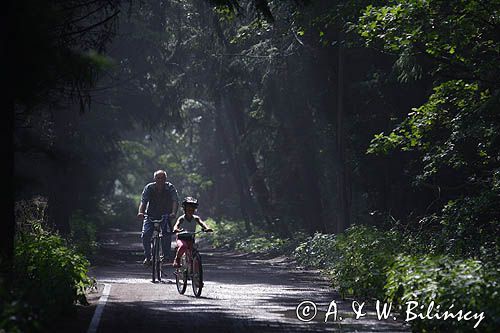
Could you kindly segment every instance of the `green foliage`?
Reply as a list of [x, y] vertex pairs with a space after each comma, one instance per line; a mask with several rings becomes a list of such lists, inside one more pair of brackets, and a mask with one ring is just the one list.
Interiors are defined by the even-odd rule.
[[[499, 293], [500, 270], [498, 264], [498, 249], [492, 243], [493, 248], [484, 248], [480, 250], [482, 259], [461, 259], [448, 255], [436, 255], [426, 254], [432, 246], [423, 244], [423, 240], [393, 231], [380, 231], [373, 227], [365, 226], [353, 226], [343, 234], [337, 235], [317, 233], [298, 246], [294, 252], [295, 260], [304, 265], [323, 270], [343, 295], [352, 295], [358, 297], [374, 297], [380, 300], [387, 300], [395, 303], [397, 309], [404, 311], [406, 302], [411, 300], [428, 306], [433, 300], [435, 305], [440, 305], [441, 313], [454, 304], [455, 310], [465, 309], [474, 313], [484, 313], [486, 319], [479, 326], [481, 331], [494, 332], [500, 318]], [[470, 331], [472, 327], [471, 322], [464, 322], [437, 320], [419, 320], [411, 321], [413, 329], [417, 331], [447, 331], [451, 330]]]
[[249, 24], [240, 26], [237, 31], [235, 36], [229, 41], [234, 44], [236, 43], [240, 43], [244, 42], [253, 37], [258, 36], [264, 35], [268, 33], [272, 30], [272, 26], [267, 22], [260, 19], [255, 19]]
[[[15, 253], [13, 266], [11, 292], [2, 294], [7, 295], [0, 300], [0, 326], [8, 332], [36, 332], [44, 330], [63, 316], [73, 315], [75, 310], [74, 303], [87, 304], [85, 293], [87, 288], [94, 286], [95, 282], [87, 274], [90, 263], [81, 254], [58, 235], [47, 231], [35, 211], [30, 215], [26, 208], [23, 220], [20, 216], [18, 221], [23, 221], [22, 228], [18, 232], [15, 242]], [[29, 206], [17, 204], [17, 208]]]
[[454, 71], [458, 75], [469, 73], [474, 77], [494, 81], [498, 68], [495, 64], [498, 59], [498, 40], [495, 34], [495, 27], [498, 23], [498, 1], [463, 0], [451, 2], [415, 0], [393, 1], [381, 6], [368, 6], [359, 20], [358, 31], [367, 41], [371, 45], [381, 45], [387, 51], [401, 53], [405, 51], [411, 53], [423, 53], [439, 63], [438, 71]]
[[252, 235], [236, 243], [235, 250], [252, 253], [260, 253], [274, 255], [279, 255], [288, 254], [296, 248], [305, 238], [305, 234], [299, 233], [295, 234], [293, 238], [282, 238], [272, 234], [266, 233], [263, 235]]
[[267, 253], [272, 251], [277, 252], [286, 244], [286, 240], [273, 236], [275, 235], [262, 236], [252, 235], [238, 242], [235, 247], [236, 250], [245, 252], [254, 253]]
[[389, 135], [385, 135], [383, 132], [379, 134], [376, 134], [372, 140], [368, 149], [367, 148], [367, 153], [370, 154], [375, 153], [384, 155], [388, 154], [395, 149], [400, 146], [404, 139], [402, 136], [395, 132], [391, 132]]
[[[484, 312], [485, 318], [480, 324], [478, 329], [483, 332], [495, 332], [499, 324], [500, 316], [499, 288], [500, 272], [498, 261], [487, 263], [478, 260], [468, 259], [456, 259], [450, 256], [439, 256], [421, 255], [415, 256], [399, 255], [387, 272], [386, 294], [389, 300], [397, 303], [401, 306], [408, 301], [416, 301], [420, 304], [430, 305], [433, 300], [436, 306], [440, 305], [441, 313], [446, 310], [453, 304], [452, 313], [461, 309], [475, 313]], [[473, 331], [475, 320], [469, 321], [415, 320], [410, 323], [415, 331], [448, 331], [452, 329], [462, 331]]]
[[225, 221], [227, 220], [216, 221], [212, 219], [207, 219], [206, 221], [207, 225], [214, 230], [214, 233], [210, 235], [210, 239], [214, 247], [219, 248], [225, 248], [234, 249], [237, 243], [244, 240], [246, 236], [245, 226], [243, 221]]
[[301, 243], [294, 251], [294, 256], [299, 264], [312, 267], [328, 269], [332, 267], [334, 262], [338, 261], [338, 255], [336, 245], [336, 238], [334, 234], [328, 234], [316, 233], [312, 236], [307, 238], [307, 240]]
[[[489, 91], [480, 91], [477, 84], [470, 84], [459, 80], [446, 82], [434, 88], [434, 94], [430, 96], [429, 101], [420, 107], [414, 109], [402, 123], [392, 132], [388, 135], [376, 135], [367, 152], [385, 154], [390, 150], [397, 148], [405, 151], [412, 150], [420, 150], [427, 153], [423, 159], [428, 163], [426, 168], [429, 172], [437, 170], [438, 157], [441, 165], [447, 161], [455, 162], [450, 166], [457, 167], [469, 156], [463, 156], [465, 151], [459, 147], [464, 144], [467, 137], [475, 135], [468, 140], [480, 141], [482, 135], [486, 142], [491, 141], [492, 131], [482, 134], [478, 132], [477, 121], [485, 118], [486, 115], [479, 114], [481, 105], [490, 99]], [[483, 145], [478, 145], [479, 150]], [[460, 152], [462, 156], [457, 156]]]
[[410, 151], [417, 153], [412, 165], [415, 185], [433, 188], [440, 194], [433, 204], [433, 211], [426, 211], [420, 221], [426, 222], [438, 236], [431, 237], [436, 249], [448, 253], [477, 256], [481, 247], [496, 242], [493, 235], [498, 232], [498, 209], [493, 203], [499, 199], [496, 183], [498, 168], [500, 121], [498, 114], [499, 97], [498, 90], [498, 55], [499, 43], [496, 28], [499, 22], [498, 1], [461, 0], [452, 2], [413, 0], [390, 1], [382, 5], [367, 6], [355, 28], [366, 40], [367, 45], [379, 47], [400, 57], [396, 65], [400, 72], [400, 79], [419, 76], [418, 68], [411, 65], [425, 57], [425, 64], [434, 79], [434, 92], [425, 104], [413, 110], [389, 135], [379, 134], [372, 141], [367, 153], [387, 154], [393, 150]]
[[391, 231], [385, 232], [377, 230], [375, 227], [361, 226], [353, 226], [344, 233], [337, 236], [336, 244], [338, 258], [333, 269], [334, 283], [339, 287], [339, 291], [345, 294], [354, 294], [364, 296], [382, 297], [382, 292], [386, 277], [385, 267], [391, 264], [394, 259], [395, 254], [401, 251], [401, 242], [403, 238], [399, 233]]
[[106, 69], [110, 69], [114, 64], [113, 60], [109, 57], [94, 50], [89, 50], [83, 57], [90, 63], [92, 67], [94, 67], [97, 72], [98, 72], [102, 71]]
[[[94, 1], [90, 3], [82, 1], [69, 6], [63, 4], [29, 0], [16, 2], [9, 9], [10, 23], [5, 27], [9, 33], [15, 32], [17, 37], [10, 40], [8, 44], [9, 54], [8, 61], [15, 70], [6, 72], [9, 76], [7, 80], [11, 83], [15, 101], [19, 106], [27, 108], [22, 111], [28, 113], [38, 109], [32, 106], [50, 105], [71, 98], [80, 103], [82, 108], [89, 105], [90, 95], [89, 91], [95, 84], [102, 69], [106, 68], [109, 63], [106, 57], [93, 50], [101, 51], [109, 40], [114, 31], [118, 16], [109, 14], [118, 10], [120, 1]], [[36, 57], [32, 55], [33, 45], [38, 51]]]
[[[116, 176], [118, 180], [114, 195], [106, 199], [108, 207], [112, 203], [118, 210], [108, 209], [109, 214], [113, 216], [118, 214], [121, 221], [130, 220], [130, 213], [127, 218], [126, 212], [132, 212], [125, 205], [139, 205], [141, 191], [144, 185], [152, 180], [152, 173], [158, 169], [166, 170], [168, 174], [168, 181], [176, 186], [180, 198], [189, 195], [203, 200], [203, 194], [209, 192], [214, 185], [214, 181], [209, 176], [204, 174], [204, 167], [199, 159], [196, 145], [191, 144], [193, 140], [199, 140], [198, 136], [193, 133], [194, 129], [190, 129], [191, 133], [174, 131], [168, 132], [160, 130], [154, 131], [150, 135], [151, 141], [145, 140], [123, 140], [119, 142], [123, 153], [120, 168], [125, 172]], [[131, 204], [130, 199], [134, 200], [136, 204]]]
[[99, 221], [98, 228], [103, 229], [101, 228], [113, 227], [122, 229], [133, 230], [137, 230], [137, 221], [135, 217], [137, 213], [137, 208], [139, 204], [141, 194], [140, 192], [133, 195], [116, 195], [104, 200], [104, 198], [100, 204], [99, 215]]
[[249, 253], [257, 253], [275, 255], [279, 255], [289, 253], [296, 248], [299, 243], [305, 239], [306, 235], [300, 232], [295, 233], [294, 238], [281, 238], [266, 231], [255, 229], [249, 234], [246, 229], [243, 221], [229, 221], [223, 220], [217, 222], [210, 218], [206, 222], [215, 232], [207, 237], [215, 248], [227, 248]]
[[92, 221], [92, 217], [85, 215], [79, 210], [74, 213], [70, 219], [70, 237], [75, 248], [81, 253], [87, 256], [94, 255], [97, 248], [96, 235], [96, 228], [95, 221], [96, 220]]
[[492, 95], [488, 89], [481, 89], [480, 84], [471, 84], [461, 80], [444, 82], [437, 87], [427, 103], [416, 109], [389, 135], [376, 135], [371, 144], [368, 153], [386, 154], [392, 150], [415, 151], [421, 155], [421, 166], [416, 170], [415, 185], [435, 186], [440, 190], [440, 186], [452, 193], [459, 190], [444, 203], [440, 211], [423, 217], [422, 221], [433, 221], [439, 224], [440, 236], [435, 238], [437, 247], [446, 253], [452, 253], [470, 255], [478, 252], [479, 247], [487, 242], [493, 242], [498, 220], [498, 209], [496, 204], [500, 192], [496, 188], [497, 160], [499, 152], [498, 144], [500, 137], [500, 123], [497, 115], [498, 95]]
[[444, 206], [440, 220], [441, 230], [441, 236], [435, 238], [435, 243], [440, 252], [478, 258], [481, 254], [481, 248], [487, 246], [500, 253], [497, 242], [498, 240], [498, 221], [497, 207], [500, 194], [500, 190], [486, 190], [475, 196], [465, 196], [455, 200], [451, 200]]
[[383, 298], [383, 288], [386, 278], [385, 267], [391, 264], [396, 253], [401, 250], [402, 236], [395, 232], [386, 232], [380, 231], [375, 228], [361, 225], [356, 225], [347, 229], [345, 233], [337, 235], [329, 234], [316, 234], [300, 245], [294, 250], [294, 255], [298, 262], [308, 266], [325, 270], [330, 277], [334, 286], [343, 294]]
[[233, 9], [230, 5], [226, 5], [222, 4], [224, 5], [220, 5], [214, 8], [214, 12], [219, 16], [221, 20], [232, 21], [235, 19], [235, 14]]

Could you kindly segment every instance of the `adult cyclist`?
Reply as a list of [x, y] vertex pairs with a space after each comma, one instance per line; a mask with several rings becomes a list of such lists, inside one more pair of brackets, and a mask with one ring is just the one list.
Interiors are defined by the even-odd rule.
[[141, 235], [144, 251], [144, 265], [149, 265], [151, 262], [151, 238], [154, 227], [152, 221], [162, 219], [161, 227], [163, 231], [162, 246], [164, 255], [169, 254], [172, 228], [170, 221], [176, 218], [178, 207], [178, 196], [177, 191], [174, 185], [167, 181], [167, 172], [163, 170], [158, 170], [153, 174], [154, 182], [147, 184], [144, 188], [142, 194], [141, 201], [139, 205], [137, 217], [143, 221], [142, 231]]

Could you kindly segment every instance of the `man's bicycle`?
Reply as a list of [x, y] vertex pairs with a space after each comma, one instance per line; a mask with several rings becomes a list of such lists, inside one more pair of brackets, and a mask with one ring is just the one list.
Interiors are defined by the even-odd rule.
[[[156, 220], [150, 220], [153, 224], [153, 232], [151, 240], [152, 258], [151, 264], [152, 268], [152, 280], [153, 284], [156, 280], [161, 283], [162, 273], [161, 267], [163, 256], [168, 256], [168, 249], [165, 254], [163, 251], [162, 244], [163, 236], [162, 223], [164, 223], [164, 219], [167, 218], [166, 224], [168, 224], [168, 217], [163, 217], [162, 219]], [[170, 246], [170, 243], [167, 245]]]
[[185, 253], [182, 256], [180, 260], [180, 266], [174, 272], [176, 280], [177, 289], [180, 294], [184, 294], [187, 286], [188, 277], [191, 281], [192, 287], [195, 297], [200, 297], [203, 286], [203, 272], [201, 255], [197, 249], [197, 245], [195, 243], [195, 235], [201, 232], [205, 232], [203, 229], [202, 231], [194, 232], [182, 231], [177, 234], [178, 239], [187, 241], [188, 246]]

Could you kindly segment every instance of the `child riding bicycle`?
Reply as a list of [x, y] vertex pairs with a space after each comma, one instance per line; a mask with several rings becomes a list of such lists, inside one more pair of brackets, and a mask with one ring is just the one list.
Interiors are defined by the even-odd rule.
[[[206, 225], [200, 218], [200, 217], [194, 214], [198, 206], [198, 200], [192, 197], [185, 197], [182, 203], [184, 214], [178, 218], [176, 223], [173, 228], [173, 233], [181, 232], [180, 225], [184, 231], [195, 232], [196, 226], [198, 224], [202, 227], [202, 231], [210, 232], [214, 231]], [[192, 241], [188, 240], [179, 239], [178, 235], [176, 242], [178, 247], [176, 255], [173, 263], [173, 267], [180, 267], [180, 259], [190, 245]]]

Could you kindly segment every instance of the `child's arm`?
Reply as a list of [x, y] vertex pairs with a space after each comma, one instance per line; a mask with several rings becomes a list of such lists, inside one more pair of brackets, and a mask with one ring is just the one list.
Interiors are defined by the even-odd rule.
[[198, 217], [198, 224], [206, 231], [213, 231], [208, 225], [201, 220], [202, 219]]
[[182, 218], [180, 217], [179, 217], [176, 222], [173, 228], [173, 231], [176, 232], [180, 231], [179, 227], [182, 222]]

